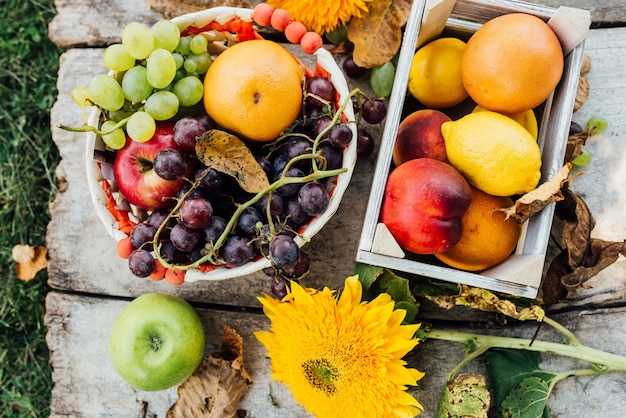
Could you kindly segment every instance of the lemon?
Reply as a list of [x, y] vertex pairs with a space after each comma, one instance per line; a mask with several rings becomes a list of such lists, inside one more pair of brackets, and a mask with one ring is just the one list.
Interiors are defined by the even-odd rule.
[[408, 81], [408, 91], [425, 106], [433, 108], [446, 108], [454, 106], [464, 101], [468, 96], [463, 85], [461, 73], [461, 59], [466, 44], [459, 39], [450, 37], [436, 39], [417, 50], [413, 58]]
[[[502, 114], [514, 120], [524, 127], [534, 138], [536, 141], [538, 137], [538, 123], [534, 111], [531, 109], [529, 110], [511, 114]], [[473, 110], [473, 112], [483, 111], [488, 110], [478, 104]]]
[[540, 170], [542, 162], [538, 144], [531, 134], [518, 123], [508, 117], [498, 113], [486, 110], [469, 114], [457, 120], [443, 123], [441, 129], [450, 163], [475, 187], [489, 194], [497, 196], [508, 196], [525, 193], [536, 188], [541, 176]]

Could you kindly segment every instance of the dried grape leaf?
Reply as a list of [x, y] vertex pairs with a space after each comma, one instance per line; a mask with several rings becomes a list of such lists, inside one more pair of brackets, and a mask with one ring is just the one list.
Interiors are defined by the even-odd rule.
[[626, 255], [626, 241], [618, 242], [613, 242], [591, 237], [591, 232], [595, 225], [595, 221], [583, 199], [571, 192], [567, 187], [563, 189], [564, 200], [557, 203], [556, 216], [564, 221], [562, 236], [565, 249], [552, 260], [542, 286], [542, 298], [545, 305], [551, 305], [566, 297], [568, 293], [585, 286], [585, 282], [616, 261], [620, 254]]
[[563, 196], [561, 190], [564, 184], [577, 176], [568, 177], [572, 167], [571, 163], [567, 162], [551, 180], [545, 182], [535, 189], [525, 194], [515, 201], [514, 205], [508, 208], [495, 209], [504, 213], [506, 218], [512, 218], [520, 224], [522, 224], [528, 219], [545, 208], [548, 204], [558, 201], [563, 200]]
[[488, 290], [480, 288], [471, 287], [466, 285], [461, 285], [461, 289], [460, 293], [453, 295], [431, 296], [425, 295], [425, 297], [433, 302], [438, 306], [444, 309], [451, 309], [455, 306], [465, 306], [487, 312], [497, 312], [521, 321], [528, 320], [542, 321], [545, 315], [544, 309], [537, 305], [533, 305], [518, 310], [517, 306], [510, 300], [501, 299], [496, 295]]
[[486, 386], [486, 381], [484, 376], [470, 373], [462, 373], [447, 383], [439, 403], [437, 412], [435, 416], [438, 418], [459, 417], [478, 418], [487, 418], [490, 405], [490, 393]]
[[363, 16], [351, 19], [348, 29], [348, 38], [354, 45], [353, 56], [355, 63], [361, 67], [368, 68], [376, 67], [390, 61], [398, 51], [402, 40], [402, 27], [408, 19], [412, 3], [410, 0], [374, 0], [368, 3], [369, 12]]
[[590, 135], [590, 132], [583, 132], [575, 134], [569, 136], [565, 155], [565, 161], [571, 161], [577, 157], [582, 154], [582, 148], [585, 144]]
[[18, 278], [24, 281], [29, 281], [33, 279], [39, 271], [46, 268], [48, 264], [47, 257], [47, 249], [41, 246], [15, 245], [12, 249], [12, 257], [16, 263], [16, 272]]
[[243, 340], [233, 329], [226, 327], [221, 349], [206, 357], [191, 377], [178, 387], [178, 399], [167, 412], [167, 418], [185, 418], [189, 417], [202, 418], [238, 418], [238, 408], [240, 399], [247, 391], [248, 387], [252, 384], [252, 380], [243, 367]]
[[237, 137], [224, 131], [214, 129], [206, 132], [199, 138], [196, 144], [196, 155], [206, 166], [231, 176], [236, 179], [244, 191], [251, 193], [257, 193], [269, 187], [269, 181], [267, 175], [245, 143]]

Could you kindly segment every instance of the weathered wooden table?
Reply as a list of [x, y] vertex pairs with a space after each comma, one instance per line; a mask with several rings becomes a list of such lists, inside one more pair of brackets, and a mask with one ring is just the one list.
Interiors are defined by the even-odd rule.
[[[78, 125], [82, 122], [80, 110], [69, 98], [71, 87], [86, 84], [92, 76], [105, 71], [100, 60], [105, 45], [118, 40], [122, 26], [130, 21], [154, 22], [161, 17], [149, 9], [145, 0], [129, 2], [118, 0], [60, 0], [56, 3], [59, 13], [50, 26], [50, 38], [68, 50], [62, 55], [58, 81], [59, 97], [51, 112], [52, 134], [63, 158], [56, 172], [60, 182], [59, 192], [51, 208], [52, 218], [48, 228], [49, 282], [53, 290], [47, 297], [46, 323], [54, 385], [52, 393], [51, 417], [163, 417], [176, 398], [176, 388], [154, 394], [132, 390], [115, 372], [108, 357], [108, 337], [115, 318], [132, 298], [147, 292], [158, 291], [177, 294], [194, 304], [201, 316], [208, 336], [207, 353], [217, 349], [225, 326], [233, 327], [244, 339], [244, 364], [255, 382], [239, 405], [252, 417], [303, 417], [308, 416], [292, 399], [286, 388], [270, 379], [270, 365], [263, 347], [253, 336], [253, 331], [266, 328], [268, 324], [255, 297], [268, 290], [269, 280], [261, 273], [222, 282], [198, 282], [177, 287], [133, 277], [122, 259], [115, 254], [114, 243], [106, 234], [93, 210], [85, 179], [85, 140], [83, 135], [57, 129], [57, 124]], [[586, 52], [591, 58], [592, 69], [588, 76], [591, 87], [589, 99], [573, 118], [583, 125], [590, 116], [600, 115], [608, 120], [610, 129], [586, 143], [595, 157], [586, 174], [571, 183], [572, 189], [584, 197], [597, 221], [593, 236], [618, 242], [626, 238], [626, 145], [626, 121], [623, 98], [626, 94], [626, 79], [623, 74], [626, 52], [626, 26], [592, 30], [587, 37]], [[591, 288], [577, 292], [553, 309], [550, 316], [569, 327], [587, 345], [626, 356], [626, 259], [621, 258], [589, 282]], [[352, 270], [375, 160], [371, 158], [359, 162], [340, 208], [329, 224], [307, 245], [312, 262], [308, 286], [339, 288]], [[571, 378], [558, 384], [549, 402], [554, 417], [622, 417], [626, 398], [626, 375], [614, 373], [592, 378]], [[426, 408], [423, 416], [432, 417], [448, 371], [462, 356], [461, 345], [434, 340], [421, 345], [408, 356], [409, 365], [426, 372], [426, 377], [411, 392]], [[626, 16], [626, 10], [621, 0], [597, 2], [574, 0], [540, 2], [555, 6], [561, 3], [591, 9], [594, 24], [620, 24]], [[498, 327], [492, 323], [481, 331], [506, 335], [532, 336], [536, 325]], [[541, 366], [557, 371], [569, 368], [577, 362], [544, 355]], [[443, 325], [470, 331], [476, 326], [451, 316]], [[539, 338], [558, 341], [560, 337], [544, 327]], [[474, 365], [479, 371], [482, 367], [477, 361]]]

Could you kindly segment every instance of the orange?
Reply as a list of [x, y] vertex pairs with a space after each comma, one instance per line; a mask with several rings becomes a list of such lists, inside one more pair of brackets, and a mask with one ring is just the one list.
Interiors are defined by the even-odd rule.
[[472, 187], [472, 197], [468, 208], [462, 219], [463, 230], [460, 241], [444, 253], [434, 254], [438, 259], [448, 265], [455, 268], [468, 271], [480, 271], [497, 265], [504, 261], [514, 250], [521, 234], [521, 226], [513, 218], [505, 219], [504, 213], [495, 210], [512, 206], [513, 202], [510, 197], [493, 196]]
[[461, 71], [464, 87], [472, 99], [478, 104], [490, 110], [508, 114], [522, 112], [534, 108], [547, 99], [558, 83], [563, 73], [564, 65], [563, 51], [556, 35], [544, 21], [532, 15], [523, 13], [511, 13], [494, 18], [487, 22], [475, 32], [467, 42], [461, 61]]
[[267, 142], [275, 139], [295, 121], [300, 113], [303, 97], [304, 68], [292, 54], [279, 44], [266, 40], [250, 40], [233, 45], [217, 56], [205, 75], [203, 101], [206, 112], [219, 126], [252, 141]]

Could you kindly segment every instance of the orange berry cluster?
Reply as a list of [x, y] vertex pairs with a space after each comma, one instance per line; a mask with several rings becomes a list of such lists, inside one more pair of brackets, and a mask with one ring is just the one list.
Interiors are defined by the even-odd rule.
[[322, 47], [323, 41], [320, 35], [315, 32], [307, 31], [306, 27], [300, 22], [293, 21], [288, 11], [284, 9], [275, 9], [267, 3], [260, 3], [255, 6], [253, 13], [253, 18], [256, 23], [261, 26], [270, 26], [279, 31], [283, 31], [288, 41], [295, 44], [300, 44], [304, 52], [308, 54], [312, 54], [317, 50]]

